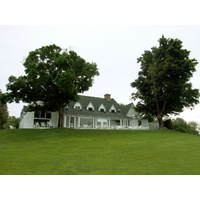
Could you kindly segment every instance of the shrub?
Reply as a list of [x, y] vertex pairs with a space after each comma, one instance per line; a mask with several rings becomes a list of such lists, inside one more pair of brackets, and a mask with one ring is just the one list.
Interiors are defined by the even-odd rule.
[[172, 128], [177, 131], [181, 132], [194, 134], [198, 134], [197, 127], [197, 123], [192, 122], [188, 123], [183, 119], [182, 118], [178, 118], [172, 121]]
[[20, 118], [16, 118], [15, 116], [10, 116], [8, 119], [8, 126], [11, 127], [19, 129], [17, 128], [19, 128]]

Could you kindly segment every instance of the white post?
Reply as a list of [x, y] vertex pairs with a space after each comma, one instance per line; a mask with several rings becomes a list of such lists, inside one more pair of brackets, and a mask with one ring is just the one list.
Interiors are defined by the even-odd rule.
[[120, 128], [122, 125], [122, 120], [120, 118]]
[[93, 115], [93, 128], [95, 128], [95, 119]]
[[121, 120], [122, 122], [121, 126], [124, 127], [124, 120], [123, 119]]
[[74, 128], [76, 128], [76, 117], [74, 117]]
[[78, 128], [80, 128], [80, 117], [78, 117]]
[[69, 122], [68, 127], [69, 125], [68, 129], [69, 128], [71, 127], [70, 120], [71, 117], [69, 115]]
[[66, 115], [64, 115], [64, 126], [66, 129]]

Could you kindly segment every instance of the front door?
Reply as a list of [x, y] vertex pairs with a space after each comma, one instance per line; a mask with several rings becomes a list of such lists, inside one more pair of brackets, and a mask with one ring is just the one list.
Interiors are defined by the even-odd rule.
[[75, 126], [75, 117], [70, 117], [70, 128], [74, 128]]

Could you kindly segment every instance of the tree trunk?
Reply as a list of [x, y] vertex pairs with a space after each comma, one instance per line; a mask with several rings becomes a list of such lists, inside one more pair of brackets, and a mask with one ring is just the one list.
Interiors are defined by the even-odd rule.
[[58, 127], [60, 128], [64, 128], [64, 107], [65, 106], [61, 105], [59, 107], [59, 114]]
[[164, 124], [163, 121], [162, 116], [158, 115], [157, 117], [159, 125], [159, 129], [160, 129], [164, 128]]

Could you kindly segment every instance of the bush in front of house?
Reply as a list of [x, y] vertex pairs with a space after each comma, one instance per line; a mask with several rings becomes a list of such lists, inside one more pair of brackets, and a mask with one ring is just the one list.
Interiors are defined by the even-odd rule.
[[9, 116], [8, 121], [8, 127], [12, 128], [10, 127], [18, 129], [19, 128], [20, 118], [18, 118], [14, 116]]
[[197, 126], [198, 126], [196, 122], [191, 122], [187, 123], [184, 119], [180, 118], [176, 118], [175, 120], [172, 120], [172, 129], [177, 131], [186, 133], [195, 134], [195, 135], [198, 134]]

